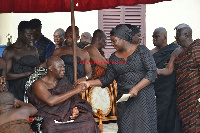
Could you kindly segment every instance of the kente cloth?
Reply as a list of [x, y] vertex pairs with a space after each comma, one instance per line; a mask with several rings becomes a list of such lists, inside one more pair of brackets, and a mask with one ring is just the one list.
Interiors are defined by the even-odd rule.
[[[38, 99], [35, 95], [30, 93], [31, 92], [31, 88], [29, 88], [28, 92], [29, 102], [32, 103], [37, 109], [38, 111], [39, 112], [35, 115], [44, 117], [44, 120], [42, 126], [43, 130], [43, 133], [100, 133], [100, 131], [95, 121], [92, 113], [92, 109], [89, 103], [86, 101], [82, 99], [78, 95], [74, 95], [65, 101], [57, 105], [52, 106], [52, 107], [48, 105], [42, 101]], [[66, 77], [65, 77], [59, 81], [58, 82], [57, 86], [51, 89], [49, 89], [49, 92], [53, 95], [57, 95], [62, 94], [73, 89], [73, 87]], [[72, 115], [72, 108], [77, 107], [79, 111], [79, 115], [75, 120], [74, 122], [68, 123], [63, 123], [59, 124], [54, 122], [54, 120], [56, 120], [60, 122], [65, 122], [70, 120], [70, 116]]]
[[30, 124], [28, 120], [24, 119], [19, 119], [21, 120], [15, 120], [5, 123], [1, 125], [0, 126], [0, 133], [30, 133], [31, 131]]
[[[95, 79], [97, 79], [103, 76], [104, 74], [105, 76], [105, 68], [102, 67], [95, 63], [91, 63], [92, 71], [92, 77], [93, 81]], [[99, 50], [100, 54], [105, 58], [104, 51], [103, 50]]]
[[[74, 74], [73, 59], [73, 55], [66, 54], [68, 55], [62, 55], [60, 58], [64, 61], [65, 67], [65, 76], [67, 77], [71, 84], [74, 84]], [[84, 62], [82, 62], [80, 57], [77, 56], [77, 78], [80, 78], [85, 77], [85, 67]]]
[[105, 68], [102, 67], [98, 65], [95, 65], [92, 70], [93, 75], [92, 76], [93, 81], [94, 80], [99, 78], [103, 76], [104, 74], [105, 76]]
[[184, 133], [194, 133], [200, 132], [200, 100], [198, 100], [200, 97], [200, 74], [199, 70], [200, 60], [200, 42], [193, 41], [195, 42], [192, 43], [186, 48], [176, 57], [174, 63], [175, 61], [176, 81], [177, 105], [178, 111], [182, 124], [182, 128]]
[[[156, 70], [156, 66], [153, 58], [148, 49], [143, 45], [138, 45], [135, 51], [129, 56], [128, 56], [126, 62], [123, 58], [119, 58], [113, 53], [110, 58], [108, 66], [106, 70], [106, 74], [100, 78], [101, 84], [102, 82], [103, 87], [108, 86], [115, 79], [117, 83], [118, 89], [117, 100], [124, 94], [128, 94], [131, 89], [139, 82], [144, 78], [150, 80], [148, 81], [154, 82], [157, 74]], [[133, 98], [129, 98], [129, 101], [117, 103], [117, 115], [118, 133], [157, 133], [157, 125], [156, 106], [156, 102], [155, 95], [154, 86], [152, 83], [147, 86], [139, 91], [137, 96]]]
[[[31, 55], [26, 55], [15, 61], [13, 61], [12, 70], [13, 73], [18, 74], [30, 71], [35, 69], [35, 67], [39, 66], [40, 62], [38, 57]], [[26, 78], [23, 78], [15, 80], [8, 80], [8, 83], [9, 89], [7, 90], [14, 94], [15, 98], [20, 99], [18, 100], [24, 101], [24, 97], [25, 87], [26, 82], [28, 79], [28, 77], [24, 77]]]
[[[173, 72], [172, 74], [167, 76], [159, 75], [157, 77], [155, 82], [154, 83], [154, 88], [156, 96], [157, 116], [157, 125], [158, 133], [179, 133], [181, 132], [181, 128], [180, 121], [178, 118], [176, 104], [176, 89], [175, 91], [176, 86], [176, 82], [175, 73]], [[161, 49], [157, 52], [153, 54], [154, 59], [157, 67], [158, 68], [160, 69], [165, 68], [166, 63], [168, 63], [171, 57], [171, 53], [179, 46], [173, 43], [171, 44], [166, 46]]]
[[43, 35], [40, 37], [40, 39], [33, 45], [37, 48], [38, 52], [40, 61], [41, 64], [45, 62], [45, 60], [49, 58], [51, 56], [52, 56], [55, 49], [55, 44], [50, 40]]

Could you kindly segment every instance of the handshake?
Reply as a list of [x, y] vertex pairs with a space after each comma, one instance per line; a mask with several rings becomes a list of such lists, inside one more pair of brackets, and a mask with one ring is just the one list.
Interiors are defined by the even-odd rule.
[[87, 89], [88, 88], [86, 84], [84, 83], [78, 83], [74, 85], [74, 89], [78, 91], [78, 93], [85, 92]]

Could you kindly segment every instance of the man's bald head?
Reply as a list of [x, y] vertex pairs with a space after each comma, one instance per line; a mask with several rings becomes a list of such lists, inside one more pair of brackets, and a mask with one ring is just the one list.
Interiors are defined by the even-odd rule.
[[179, 31], [184, 34], [187, 34], [188, 36], [188, 37], [192, 38], [192, 30], [190, 26], [188, 25], [182, 25], [178, 27], [177, 30], [178, 31]]
[[163, 27], [158, 27], [160, 28], [156, 28], [154, 31], [154, 32], [157, 31], [161, 33], [167, 37], [167, 32], [165, 28]]
[[96, 30], [95, 30], [93, 34], [93, 38], [102, 38], [107, 37], [104, 31], [103, 31], [99, 29], [98, 29]]
[[160, 49], [166, 46], [167, 44], [167, 32], [165, 28], [161, 27], [157, 28], [156, 28], [153, 33], [152, 38], [153, 36], [153, 42], [154, 46], [155, 46], [159, 49]]
[[173, 29], [176, 30], [180, 28], [186, 27], [190, 27], [190, 26], [184, 23], [178, 25]]
[[51, 76], [57, 79], [60, 79], [64, 77], [65, 73], [65, 66], [64, 62], [60, 57], [56, 56], [50, 56], [52, 57], [48, 58], [47, 63], [47, 76]]
[[49, 58], [48, 59], [46, 64], [48, 69], [49, 66], [55, 65], [56, 62], [61, 61], [63, 60], [59, 57], [57, 56], [52, 56]]
[[15, 98], [13, 94], [7, 91], [2, 91], [4, 92], [0, 92], [0, 108], [3, 108], [5, 105], [14, 106]]
[[187, 47], [193, 40], [192, 39], [192, 30], [190, 26], [186, 24], [179, 24], [176, 28], [176, 37], [175, 37], [178, 44], [183, 47]]
[[65, 32], [62, 28], [58, 28], [54, 33], [55, 35], [55, 33], [59, 33], [60, 36], [61, 34], [64, 39], [65, 35]]
[[99, 43], [96, 43], [100, 46], [98, 46], [100, 50], [101, 48], [105, 47], [106, 43], [107, 43], [106, 38], [107, 40], [107, 36], [104, 31], [103, 31], [99, 29], [98, 29], [96, 30], [95, 30], [93, 34], [92, 41], [91, 43], [94, 44], [97, 42]]

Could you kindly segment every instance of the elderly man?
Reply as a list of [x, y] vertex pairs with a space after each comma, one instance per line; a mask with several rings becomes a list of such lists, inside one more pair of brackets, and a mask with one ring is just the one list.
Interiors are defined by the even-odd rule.
[[55, 47], [56, 46], [55, 48], [59, 48], [63, 46], [64, 46], [65, 34], [65, 32], [62, 28], [58, 28], [54, 33], [53, 37], [54, 36]]
[[175, 49], [172, 54], [169, 63], [166, 68], [160, 69], [158, 69], [158, 74], [167, 75], [171, 74], [175, 69], [176, 75], [176, 83], [177, 103], [177, 107], [180, 119], [181, 119], [183, 132], [193, 133], [194, 132], [200, 132], [200, 113], [199, 115], [200, 107], [199, 101], [200, 93], [200, 80], [199, 82], [200, 76], [199, 70], [200, 58], [200, 42], [198, 41], [193, 41], [192, 36], [192, 30], [189, 25], [184, 24], [182, 24], [176, 27], [176, 37], [175, 37], [177, 42], [180, 47]]
[[[176, 85], [175, 73], [171, 73], [173, 74], [166, 76], [158, 75], [156, 80], [154, 84], [154, 87], [156, 96], [157, 116], [157, 125], [158, 133], [179, 133], [180, 127], [180, 121], [178, 120], [177, 113], [176, 104], [176, 100], [175, 83]], [[157, 68], [162, 68], [169, 62], [171, 55], [171, 54], [175, 49], [179, 47], [177, 44], [173, 43], [168, 45], [167, 42], [167, 32], [165, 28], [161, 27], [154, 29], [153, 36], [153, 43], [155, 47], [155, 48], [150, 51], [153, 55]]]
[[85, 32], [83, 33], [82, 34], [80, 40], [80, 41], [77, 45], [78, 47], [82, 49], [86, 46], [91, 43], [92, 39], [92, 37], [90, 33], [89, 32]]
[[[81, 92], [85, 91], [84, 84], [79, 84], [74, 89], [69, 81], [65, 76], [65, 66], [63, 61], [60, 57], [52, 56], [47, 61], [47, 75], [35, 81], [32, 86], [28, 91], [29, 102], [33, 104], [38, 110], [38, 112], [36, 115], [44, 117], [44, 121], [42, 126], [43, 128], [43, 132], [54, 133], [58, 132], [63, 133], [100, 133], [99, 129], [93, 117], [92, 110], [91, 106], [86, 101], [81, 99], [77, 94]], [[62, 122], [57, 124], [55, 121]], [[71, 120], [75, 120], [72, 123]]]

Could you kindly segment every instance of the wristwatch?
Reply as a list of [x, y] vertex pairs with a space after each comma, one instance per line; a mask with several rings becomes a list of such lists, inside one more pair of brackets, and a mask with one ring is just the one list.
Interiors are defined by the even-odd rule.
[[86, 80], [90, 79], [88, 77], [88, 76], [85, 76]]

